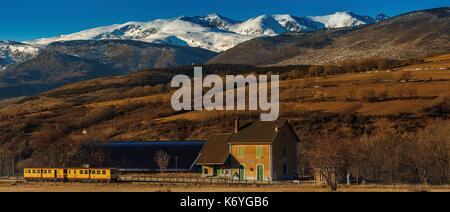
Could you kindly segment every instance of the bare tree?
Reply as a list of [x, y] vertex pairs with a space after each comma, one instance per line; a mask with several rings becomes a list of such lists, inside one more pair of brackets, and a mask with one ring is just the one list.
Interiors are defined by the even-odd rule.
[[160, 169], [161, 173], [162, 173], [168, 168], [171, 156], [170, 158], [170, 155], [168, 153], [160, 150], [161, 151], [157, 151], [155, 155], [154, 160], [156, 162]]
[[356, 93], [354, 89], [351, 88], [346, 91], [346, 95], [345, 97], [346, 101], [354, 101], [355, 99]]
[[413, 76], [412, 72], [408, 71], [404, 71], [406, 72], [402, 72], [400, 76], [400, 79], [398, 80], [407, 82], [411, 80], [412, 80], [414, 76]]
[[322, 178], [332, 191], [337, 191], [339, 182], [343, 177], [343, 172], [346, 168], [346, 159], [347, 155], [345, 146], [344, 141], [339, 141], [336, 139], [329, 138], [322, 141], [317, 144], [312, 155], [311, 162], [312, 166], [315, 170], [315, 174], [320, 176]]
[[430, 182], [436, 184], [445, 184], [450, 183], [450, 124], [445, 121], [434, 121], [418, 134], [418, 150], [416, 154], [417, 157], [416, 162], [422, 182], [426, 184]]

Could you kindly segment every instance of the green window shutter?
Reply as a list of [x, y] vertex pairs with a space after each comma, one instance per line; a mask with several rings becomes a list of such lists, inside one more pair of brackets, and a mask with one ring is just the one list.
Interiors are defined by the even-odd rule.
[[241, 158], [245, 157], [245, 147], [243, 146], [239, 146], [238, 149], [238, 157]]
[[256, 154], [257, 158], [263, 158], [264, 154], [264, 150], [263, 146], [257, 146], [256, 150]]

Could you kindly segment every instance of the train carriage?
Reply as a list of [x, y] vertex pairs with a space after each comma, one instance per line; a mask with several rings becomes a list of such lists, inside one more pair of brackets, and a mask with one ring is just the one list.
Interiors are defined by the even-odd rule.
[[39, 179], [43, 178], [42, 177], [42, 169], [38, 168], [25, 168], [24, 171], [24, 178], [28, 180]]
[[91, 178], [92, 180], [105, 181], [111, 181], [112, 179], [112, 173], [110, 169], [91, 169]]
[[70, 180], [74, 181], [81, 180], [89, 180], [90, 178], [90, 169], [67, 169], [67, 179]]
[[64, 180], [65, 178], [64, 169], [51, 168], [49, 169], [42, 169], [42, 179], [60, 180]]
[[71, 168], [67, 169], [59, 168], [24, 168], [24, 180], [39, 180], [66, 181], [99, 181], [97, 182], [103, 181], [108, 182], [115, 181], [118, 177], [116, 169], [105, 169], [97, 168], [99, 169], [93, 168], [94, 169], [88, 168]]

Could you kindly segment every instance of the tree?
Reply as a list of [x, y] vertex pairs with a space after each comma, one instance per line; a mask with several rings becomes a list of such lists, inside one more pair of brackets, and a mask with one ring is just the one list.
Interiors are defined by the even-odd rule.
[[369, 102], [374, 101], [376, 97], [376, 93], [375, 90], [374, 90], [370, 88], [366, 89], [365, 89], [361, 91], [361, 99], [364, 101]]
[[445, 121], [434, 121], [424, 129], [418, 133], [418, 143], [416, 156], [418, 156], [416, 160], [419, 174], [422, 182], [426, 184], [428, 183], [441, 184], [446, 184], [450, 183], [450, 124]]
[[356, 95], [355, 93], [356, 93], [354, 89], [351, 88], [346, 91], [346, 95], [345, 97], [346, 101], [352, 101], [354, 100]]
[[171, 156], [170, 158], [170, 155], [168, 153], [160, 150], [161, 151], [157, 151], [155, 155], [154, 160], [159, 167], [162, 174], [167, 168], [168, 168]]
[[407, 82], [411, 80], [412, 80], [414, 76], [413, 76], [412, 72], [408, 71], [404, 71], [406, 72], [402, 72], [400, 76], [400, 79], [398, 80]]
[[311, 159], [311, 164], [315, 171], [315, 172], [319, 174], [332, 191], [337, 191], [339, 182], [342, 179], [346, 169], [347, 169], [348, 155], [349, 155], [344, 141], [339, 141], [338, 139], [328, 138], [317, 144], [314, 149]]
[[325, 69], [321, 66], [316, 66], [314, 65], [310, 67], [308, 71], [308, 75], [311, 77], [314, 77], [321, 76], [324, 70]]

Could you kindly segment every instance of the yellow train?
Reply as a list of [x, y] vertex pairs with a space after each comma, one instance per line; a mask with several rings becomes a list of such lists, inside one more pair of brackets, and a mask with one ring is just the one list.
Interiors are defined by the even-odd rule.
[[104, 181], [109, 182], [116, 181], [118, 177], [117, 171], [113, 169], [107, 169], [85, 168], [26, 168], [24, 170], [24, 175], [25, 180], [40, 180], [63, 181]]

